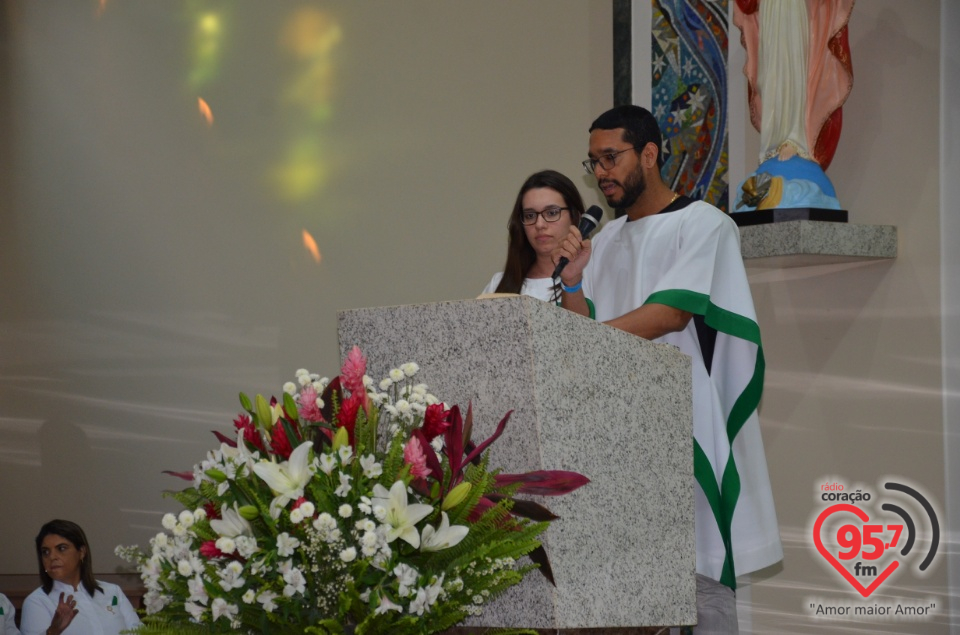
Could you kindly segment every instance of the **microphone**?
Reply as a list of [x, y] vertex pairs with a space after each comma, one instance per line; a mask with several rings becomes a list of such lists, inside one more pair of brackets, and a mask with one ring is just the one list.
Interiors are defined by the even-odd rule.
[[[603, 215], [603, 211], [598, 205], [592, 205], [581, 218], [578, 227], [583, 239], [587, 239], [592, 231], [596, 228]], [[561, 257], [552, 275], [552, 279], [558, 279], [563, 269], [569, 262], [568, 257]]]

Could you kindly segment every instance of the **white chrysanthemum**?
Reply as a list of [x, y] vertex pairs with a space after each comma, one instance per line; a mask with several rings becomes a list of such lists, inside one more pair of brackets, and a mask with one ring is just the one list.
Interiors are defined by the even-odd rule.
[[343, 518], [350, 518], [353, 512], [352, 507], [348, 504], [342, 504], [338, 509], [338, 514]]
[[305, 387], [308, 385], [312, 384], [312, 379], [308, 374], [304, 374], [297, 377], [297, 382], [301, 387]]
[[287, 381], [289, 382], [284, 383], [283, 387], [283, 391], [288, 394], [292, 396], [297, 393], [297, 386], [295, 383]]
[[304, 518], [311, 518], [315, 513], [315, 505], [309, 501], [301, 504], [298, 509], [302, 512]]
[[401, 382], [404, 378], [404, 374], [402, 370], [398, 369], [391, 369], [389, 373], [389, 377], [392, 381], [397, 382]]
[[216, 541], [215, 545], [220, 551], [226, 554], [232, 554], [236, 549], [236, 543], [234, 539], [229, 537], [221, 537]]
[[350, 547], [340, 552], [340, 558], [343, 562], [347, 563], [351, 562], [356, 559], [357, 553], [356, 549], [354, 547]]
[[290, 521], [294, 524], [298, 524], [303, 521], [303, 514], [298, 507], [290, 512]]
[[151, 544], [156, 548], [162, 550], [168, 546], [168, 538], [167, 534], [160, 532], [151, 540]]
[[371, 520], [366, 518], [356, 522], [355, 527], [358, 531], [363, 532], [374, 532], [376, 529], [376, 524]]
[[180, 574], [185, 577], [191, 576], [193, 573], [193, 569], [188, 559], [184, 559], [179, 561], [177, 565], [177, 569]]
[[199, 508], [193, 511], [194, 522], [200, 522], [207, 518], [207, 514], [206, 510], [202, 508]]
[[256, 539], [252, 537], [242, 535], [235, 538], [237, 553], [242, 557], [248, 559], [252, 555], [259, 550]]
[[192, 527], [195, 521], [193, 513], [186, 510], [180, 512], [178, 517], [179, 523], [188, 528]]
[[172, 531], [177, 524], [177, 518], [172, 513], [168, 513], [163, 516], [161, 523], [164, 528], [169, 531]]
[[409, 362], [401, 365], [401, 369], [406, 376], [407, 377], [411, 377], [416, 374], [419, 370], [419, 366], [414, 362]]
[[408, 401], [404, 399], [400, 399], [394, 404], [397, 411], [401, 415], [408, 415], [411, 409]]
[[381, 391], [385, 391], [389, 389], [393, 384], [393, 380], [388, 377], [383, 379], [378, 385]]
[[364, 387], [369, 388], [373, 386], [374, 382], [372, 378], [370, 376], [366, 374], [362, 376], [362, 383]]

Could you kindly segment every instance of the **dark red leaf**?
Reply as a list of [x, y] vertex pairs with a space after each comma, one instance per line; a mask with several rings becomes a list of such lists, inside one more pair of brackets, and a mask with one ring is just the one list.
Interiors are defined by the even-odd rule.
[[576, 472], [556, 470], [544, 470], [518, 474], [497, 474], [494, 481], [498, 487], [518, 483], [522, 484], [517, 493], [549, 496], [567, 494], [590, 482], [588, 478]]
[[220, 442], [234, 448], [236, 447], [236, 441], [218, 431], [213, 431], [213, 433]]
[[192, 471], [188, 472], [178, 472], [165, 470], [161, 473], [173, 476], [192, 482], [194, 479], [194, 475]]

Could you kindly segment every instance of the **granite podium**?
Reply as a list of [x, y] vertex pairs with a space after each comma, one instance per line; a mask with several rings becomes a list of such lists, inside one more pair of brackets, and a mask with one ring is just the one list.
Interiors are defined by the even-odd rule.
[[357, 344], [368, 358], [368, 374], [377, 381], [404, 362], [416, 362], [421, 369], [417, 377], [437, 396], [464, 409], [472, 401], [475, 439], [487, 438], [506, 412], [514, 411], [503, 435], [493, 444], [491, 466], [511, 472], [545, 469], [573, 470], [588, 476], [592, 482], [569, 495], [541, 499], [559, 518], [542, 537], [556, 579], [556, 588], [534, 571], [467, 625], [553, 629], [624, 628], [694, 624], [696, 615], [691, 378], [690, 359], [670, 345], [653, 343], [526, 296], [506, 297], [343, 311], [338, 314], [341, 354]]

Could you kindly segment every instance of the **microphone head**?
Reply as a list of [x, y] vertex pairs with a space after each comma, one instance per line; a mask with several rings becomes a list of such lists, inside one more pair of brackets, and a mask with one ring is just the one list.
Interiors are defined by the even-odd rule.
[[596, 205], [593, 205], [585, 211], [584, 215], [581, 218], [578, 228], [580, 231], [583, 238], [587, 238], [589, 235], [596, 227], [602, 218], [603, 212], [602, 208]]

